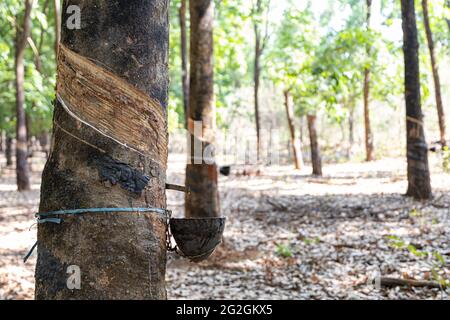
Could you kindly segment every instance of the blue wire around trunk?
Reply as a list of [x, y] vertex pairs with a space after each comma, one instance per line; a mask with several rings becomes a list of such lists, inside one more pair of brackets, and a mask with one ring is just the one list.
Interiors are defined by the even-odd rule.
[[[146, 208], [130, 208], [93, 208], [77, 209], [61, 210], [53, 211], [42, 213], [36, 213], [35, 215], [39, 224], [44, 223], [49, 223], [60, 224], [63, 222], [63, 218], [51, 217], [53, 216], [64, 215], [75, 216], [88, 213], [99, 213], [122, 212], [150, 212], [157, 213], [163, 215], [170, 214], [170, 210], [159, 208], [150, 207]], [[38, 244], [37, 240], [23, 260], [25, 264], [31, 255]]]

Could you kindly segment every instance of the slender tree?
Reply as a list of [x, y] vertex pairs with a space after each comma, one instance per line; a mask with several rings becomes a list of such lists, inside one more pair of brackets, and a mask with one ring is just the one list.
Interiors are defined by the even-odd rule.
[[[369, 67], [366, 67], [364, 71], [364, 87], [363, 91], [364, 93], [364, 112], [365, 134], [366, 157], [366, 161], [373, 161], [374, 159], [373, 134], [372, 133], [370, 119], [370, 108], [369, 104], [370, 94], [370, 74], [371, 72]], [[367, 13], [366, 20], [367, 30], [370, 31], [371, 12], [372, 4], [372, 0], [366, 0]], [[370, 56], [371, 52], [371, 48], [370, 45], [367, 45], [366, 50], [367, 55]]]
[[[288, 125], [289, 130], [290, 134], [292, 149], [294, 157], [295, 168], [298, 169], [302, 169], [303, 165], [303, 163], [302, 154], [295, 137], [295, 128], [293, 120], [292, 111], [291, 99], [289, 90], [285, 90], [284, 92], [285, 104], [285, 108]], [[301, 142], [300, 139], [299, 142]]]
[[428, 10], [428, 0], [422, 0], [422, 8], [424, 19], [424, 23], [428, 45], [430, 56], [433, 77], [435, 90], [435, 94], [436, 104], [438, 116], [438, 120], [440, 131], [440, 142], [442, 146], [446, 146], [446, 131], [445, 116], [442, 97], [441, 92], [440, 80], [437, 61], [434, 48], [434, 43], [433, 36], [430, 24]]
[[348, 158], [352, 157], [355, 140], [355, 112], [355, 103], [353, 99], [352, 98], [349, 102], [348, 109], [348, 129], [349, 133], [348, 142], [349, 142], [348, 147], [347, 154], [348, 152]]
[[421, 106], [420, 83], [419, 76], [420, 74], [418, 52], [419, 46], [417, 34], [417, 30], [414, 0], [401, 0], [402, 21], [403, 35], [403, 44], [405, 71], [405, 91], [406, 113], [407, 153], [407, 164], [408, 186], [407, 195], [419, 199], [428, 199], [432, 197], [430, 178], [430, 174], [428, 164], [428, 147], [425, 139], [423, 117]]
[[12, 152], [12, 144], [13, 140], [12, 136], [8, 133], [6, 133], [5, 149], [6, 165], [8, 167], [13, 165]]
[[[167, 165], [167, 145], [168, 51], [169, 25], [167, 0], [117, 0], [64, 0], [62, 7], [62, 30], [58, 64], [57, 96], [53, 124], [53, 146], [42, 177], [40, 212], [71, 209], [116, 208], [119, 212], [92, 212], [81, 215], [62, 215], [49, 217], [64, 219], [60, 224], [42, 223], [38, 225], [38, 254], [35, 277], [36, 279], [36, 299], [166, 299], [165, 280], [167, 216], [161, 212], [130, 212], [121, 210], [128, 208], [166, 208], [165, 173]], [[77, 7], [82, 8], [81, 21], [77, 21]]]
[[191, 135], [189, 162], [186, 168], [186, 185], [191, 191], [186, 194], [185, 209], [186, 217], [214, 217], [219, 215], [218, 180], [218, 170], [214, 159], [215, 117], [214, 87], [213, 76], [213, 36], [214, 0], [190, 0], [189, 4], [190, 14], [190, 83], [188, 128]]
[[188, 62], [187, 39], [186, 13], [186, 0], [181, 0], [181, 4], [179, 10], [179, 17], [181, 37], [181, 67], [182, 77], [183, 103], [185, 119], [186, 125], [189, 113], [188, 109], [189, 103], [189, 79]]
[[[28, 158], [32, 157], [33, 153], [32, 137], [31, 130], [32, 125], [31, 122], [32, 122], [30, 112], [25, 111], [25, 123], [27, 135], [27, 156]], [[33, 109], [33, 105], [31, 105], [31, 109]]]
[[26, 0], [24, 13], [22, 20], [17, 15], [16, 20], [15, 58], [15, 70], [16, 108], [16, 166], [17, 186], [19, 191], [30, 190], [30, 183], [28, 163], [27, 159], [28, 155], [27, 132], [25, 106], [25, 87], [24, 89], [25, 71], [24, 60], [25, 50], [27, 46], [27, 40], [29, 36], [31, 28], [31, 13], [34, 1], [35, 0]]
[[[270, 0], [256, 0], [253, 4], [253, 26], [255, 39], [254, 56], [254, 69], [253, 73], [254, 79], [254, 99], [255, 119], [257, 142], [257, 159], [260, 160], [261, 152], [261, 135], [259, 94], [260, 90], [261, 66], [261, 59], [265, 49], [268, 39], [268, 21], [267, 17], [270, 5]], [[265, 27], [260, 24], [265, 19]], [[266, 18], [262, 20], [263, 14], [266, 14]]]
[[309, 135], [310, 139], [311, 159], [313, 170], [313, 175], [316, 175], [321, 176], [322, 174], [322, 164], [318, 142], [317, 130], [316, 125], [316, 115], [312, 114], [308, 114], [307, 117]]

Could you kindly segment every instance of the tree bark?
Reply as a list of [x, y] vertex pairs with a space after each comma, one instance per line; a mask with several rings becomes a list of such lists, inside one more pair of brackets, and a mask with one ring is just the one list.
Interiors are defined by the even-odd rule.
[[188, 62], [187, 39], [186, 14], [186, 0], [181, 0], [181, 5], [179, 9], [180, 30], [181, 34], [181, 55], [182, 81], [183, 99], [183, 103], [185, 119], [185, 127], [187, 128], [188, 117], [189, 113], [189, 79]]
[[[57, 91], [53, 124], [53, 143], [42, 177], [40, 213], [56, 210], [86, 208], [113, 208], [166, 207], [165, 187], [167, 160], [167, 147], [168, 49], [169, 29], [167, 0], [151, 0], [119, 1], [64, 0], [63, 5], [61, 44], [59, 48]], [[35, 278], [36, 278], [36, 299], [166, 299], [165, 280], [167, 215], [147, 212], [104, 212], [72, 216], [65, 215], [61, 224], [44, 223], [38, 225], [38, 254]], [[65, 22], [72, 16], [66, 12], [69, 5], [77, 5], [82, 8], [81, 29], [69, 29]], [[71, 289], [67, 286], [69, 266], [78, 266], [81, 273], [81, 289]]]
[[42, 151], [46, 154], [46, 158], [48, 158], [49, 153], [48, 142], [49, 138], [48, 137], [48, 133], [46, 132], [42, 132], [38, 137], [39, 143], [41, 147], [41, 151]]
[[407, 153], [407, 160], [408, 164], [407, 168], [408, 182], [408, 186], [407, 195], [419, 199], [428, 199], [432, 197], [429, 168], [428, 163], [428, 149], [424, 132], [423, 116], [421, 108], [420, 82], [419, 77], [419, 62], [418, 53], [419, 45], [417, 35], [417, 31], [414, 0], [401, 0], [402, 17], [403, 39], [403, 45], [405, 69], [405, 91], [406, 113]]
[[29, 112], [25, 112], [25, 120], [27, 136], [27, 157], [29, 158], [33, 156], [33, 147], [31, 129], [31, 118]]
[[304, 127], [304, 118], [302, 115], [300, 118], [300, 131], [299, 129], [300, 133], [299, 135], [300, 143], [300, 149], [302, 145], [303, 145], [304, 141], [304, 135], [303, 131]]
[[[215, 121], [214, 85], [213, 78], [213, 34], [214, 4], [213, 0], [190, 0], [189, 4], [190, 12], [190, 84], [188, 129], [191, 134], [190, 139], [189, 162], [186, 168], [186, 185], [190, 190], [185, 199], [185, 217], [214, 217], [219, 216], [218, 175], [218, 169], [214, 159]], [[205, 158], [205, 154], [209, 159]]]
[[313, 175], [323, 176], [322, 175], [322, 166], [320, 152], [318, 144], [318, 141], [316, 125], [316, 115], [307, 115], [308, 128], [309, 132], [310, 141], [311, 155], [311, 159], [313, 170]]
[[348, 119], [349, 139], [348, 158], [349, 158], [352, 156], [355, 139], [354, 136], [354, 116], [355, 108], [352, 101], [351, 100], [350, 105]]
[[285, 101], [285, 108], [288, 125], [289, 130], [290, 134], [292, 149], [293, 151], [295, 168], [299, 170], [302, 169], [303, 164], [301, 150], [299, 150], [298, 143], [296, 142], [295, 133], [295, 129], [292, 116], [289, 91], [285, 91], [284, 93]]
[[422, 6], [424, 19], [424, 23], [428, 45], [430, 56], [433, 77], [435, 89], [435, 95], [439, 126], [440, 130], [440, 142], [443, 147], [447, 145], [446, 140], [446, 129], [445, 116], [441, 91], [440, 79], [438, 70], [438, 66], [434, 48], [434, 43], [432, 31], [430, 26], [428, 10], [428, 0], [422, 0]]
[[31, 27], [31, 13], [34, 0], [25, 0], [25, 10], [21, 26], [18, 25], [16, 29], [16, 41], [15, 45], [16, 49], [15, 56], [15, 68], [16, 108], [16, 170], [17, 186], [19, 191], [30, 190], [30, 182], [27, 155], [28, 157], [27, 134], [25, 106], [25, 95], [24, 82], [25, 74], [24, 57], [27, 44], [27, 39], [30, 33]]
[[[373, 161], [374, 157], [373, 136], [371, 128], [370, 115], [369, 99], [370, 95], [370, 77], [371, 75], [370, 68], [365, 68], [364, 73], [364, 112], [365, 134], [366, 157], [366, 161]], [[372, 0], [366, 0], [367, 10], [367, 15], [366, 22], [368, 31], [370, 30], [371, 12], [372, 4]], [[371, 52], [371, 47], [368, 45], [366, 49], [367, 56], [370, 56]]]
[[261, 69], [260, 64], [261, 53], [260, 46], [260, 37], [256, 30], [256, 25], [255, 27], [255, 50], [254, 73], [254, 98], [255, 120], [256, 129], [257, 147], [257, 159], [259, 162], [261, 151], [260, 125], [259, 91], [260, 85], [260, 73]]
[[6, 166], [8, 166], [8, 167], [13, 165], [12, 152], [12, 146], [13, 138], [7, 132], [6, 137], [5, 153], [6, 161]]
[[[254, 57], [254, 70], [253, 74], [254, 78], [254, 99], [255, 119], [257, 142], [257, 160], [259, 161], [261, 158], [261, 136], [260, 113], [259, 94], [260, 88], [261, 66], [261, 58], [264, 51], [265, 45], [267, 38], [267, 26], [264, 35], [262, 34], [261, 27], [258, 21], [254, 20], [253, 23], [255, 40]], [[253, 12], [258, 15], [262, 15], [264, 10], [262, 0], [256, 0], [256, 6], [253, 8]]]

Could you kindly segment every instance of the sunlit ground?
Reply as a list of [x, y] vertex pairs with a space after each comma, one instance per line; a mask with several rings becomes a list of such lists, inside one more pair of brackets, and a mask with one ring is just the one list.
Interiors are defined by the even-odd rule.
[[[212, 299], [222, 298], [237, 299], [255, 298], [260, 299], [280, 298], [285, 299], [411, 299], [415, 298], [448, 299], [448, 291], [424, 288], [377, 288], [369, 284], [371, 277], [378, 274], [391, 277], [435, 280], [435, 271], [441, 280], [450, 277], [449, 259], [450, 255], [450, 175], [442, 173], [439, 158], [433, 153], [430, 157], [435, 198], [427, 202], [417, 202], [402, 196], [406, 189], [405, 164], [404, 159], [385, 159], [370, 163], [354, 163], [325, 165], [323, 178], [311, 177], [309, 166], [301, 171], [293, 171], [290, 165], [264, 168], [261, 176], [239, 176], [221, 177], [220, 185], [222, 213], [228, 218], [223, 245], [208, 261], [197, 265], [170, 254], [167, 275], [167, 289], [169, 298]], [[39, 203], [39, 173], [43, 166], [43, 158], [35, 158], [33, 162], [33, 190], [25, 193], [16, 193], [13, 169], [2, 169], [0, 181], [0, 299], [33, 299], [35, 255], [25, 264], [21, 260], [35, 241], [36, 235], [33, 217]], [[172, 183], [184, 183], [184, 155], [170, 155], [168, 180]], [[437, 252], [446, 262], [439, 264], [434, 259], [418, 257], [403, 247], [393, 245], [395, 241], [413, 245], [417, 250], [432, 253]], [[177, 216], [183, 215], [183, 194], [169, 190], [167, 202]]]

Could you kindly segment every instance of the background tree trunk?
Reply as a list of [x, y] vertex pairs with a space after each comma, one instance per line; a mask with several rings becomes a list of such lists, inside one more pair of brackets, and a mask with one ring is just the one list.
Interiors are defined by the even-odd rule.
[[39, 143], [41, 147], [41, 151], [45, 153], [46, 157], [47, 159], [49, 154], [48, 142], [49, 138], [48, 137], [49, 134], [46, 132], [42, 132], [38, 137]]
[[8, 167], [13, 165], [12, 152], [12, 146], [13, 138], [7, 132], [6, 136], [5, 147], [6, 166], [8, 166]]
[[268, 21], [266, 16], [266, 21], [265, 30], [263, 31], [261, 27], [261, 21], [259, 18], [263, 15], [265, 10], [267, 15], [269, 12], [270, 0], [266, 3], [263, 3], [264, 0], [256, 0], [256, 3], [254, 3], [252, 8], [253, 14], [257, 16], [257, 19], [253, 19], [253, 24], [255, 40], [254, 57], [254, 70], [253, 74], [254, 78], [254, 100], [255, 118], [257, 141], [257, 160], [259, 161], [261, 158], [261, 129], [260, 114], [259, 93], [260, 89], [261, 67], [261, 60], [266, 44], [268, 36]]
[[320, 152], [318, 144], [318, 141], [316, 125], [316, 115], [307, 115], [308, 128], [309, 132], [311, 152], [311, 159], [313, 170], [313, 175], [317, 175], [320, 176], [322, 175], [322, 166]]
[[183, 103], [185, 119], [185, 125], [187, 129], [187, 122], [189, 115], [189, 79], [188, 62], [187, 39], [186, 14], [186, 0], [181, 0], [181, 5], [179, 11], [179, 15], [181, 35], [181, 58], [182, 66], [181, 64], [182, 72], [182, 79], [183, 99]]
[[25, 112], [25, 120], [27, 136], [27, 157], [29, 158], [33, 156], [33, 145], [31, 131], [31, 127], [32, 123], [31, 118], [29, 112]]
[[285, 91], [284, 93], [285, 101], [285, 107], [288, 126], [290, 132], [291, 144], [293, 152], [295, 168], [298, 169], [302, 169], [303, 165], [301, 149], [300, 151], [295, 136], [295, 129], [293, 121], [292, 116], [289, 91]]
[[[185, 217], [214, 217], [219, 215], [218, 178], [218, 169], [214, 157], [214, 152], [207, 155], [211, 158], [206, 163], [203, 157], [205, 151], [213, 150], [215, 135], [215, 114], [213, 68], [213, 34], [214, 4], [213, 0], [190, 0], [189, 6], [190, 10], [190, 72], [189, 129], [191, 134], [190, 153], [190, 160], [186, 168], [186, 185], [190, 190], [185, 199]], [[200, 125], [200, 132], [194, 132], [194, 122]], [[201, 154], [195, 152], [194, 147], [201, 144]]]
[[355, 109], [354, 105], [352, 101], [350, 101], [348, 118], [349, 140], [348, 154], [348, 158], [352, 158], [351, 157], [353, 153], [353, 149], [355, 140], [354, 135], [354, 115]]
[[440, 130], [440, 141], [442, 146], [446, 146], [446, 131], [445, 116], [441, 92], [440, 79], [438, 69], [438, 65], [436, 59], [434, 48], [434, 43], [432, 31], [430, 25], [428, 11], [428, 0], [422, 0], [422, 4], [424, 20], [424, 23], [429, 50], [433, 76], [435, 89], [435, 95], [439, 126]]
[[260, 125], [259, 91], [260, 85], [260, 74], [261, 68], [260, 64], [261, 54], [262, 56], [260, 33], [256, 24], [255, 25], [255, 46], [254, 69], [254, 98], [255, 120], [256, 129], [257, 145], [257, 157], [258, 161], [260, 160], [261, 150], [261, 141], [260, 132], [261, 128]]
[[402, 13], [403, 43], [405, 70], [405, 89], [407, 138], [408, 186], [407, 195], [412, 196], [418, 199], [428, 199], [432, 196], [428, 163], [428, 149], [424, 134], [423, 117], [421, 106], [419, 71], [419, 63], [418, 52], [419, 46], [417, 34], [414, 0], [402, 0], [401, 5]]
[[[40, 212], [64, 209], [107, 207], [149, 207], [166, 208], [165, 177], [167, 162], [167, 147], [168, 49], [169, 29], [167, 0], [153, 0], [117, 1], [65, 0], [62, 7], [63, 17], [61, 45], [59, 51], [57, 91], [75, 117], [66, 111], [59, 99], [55, 104], [53, 144], [42, 177]], [[165, 299], [166, 231], [166, 218], [163, 214], [130, 212], [89, 214], [75, 217], [63, 216], [64, 222], [59, 225], [48, 223], [38, 225], [38, 254], [35, 278], [36, 278], [36, 299]], [[66, 14], [68, 5], [79, 5], [82, 9], [81, 29], [68, 29], [65, 22], [70, 17]], [[66, 285], [68, 268], [72, 265], [79, 266], [81, 273], [81, 290], [69, 290]], [[97, 129], [80, 122], [76, 117], [92, 125]]]
[[300, 149], [302, 145], [303, 147], [304, 139], [304, 118], [302, 115], [300, 118], [300, 131], [299, 129], [300, 133], [299, 135], [300, 143]]
[[16, 168], [17, 186], [19, 191], [30, 190], [30, 182], [27, 155], [28, 157], [27, 132], [25, 108], [25, 100], [24, 81], [25, 74], [24, 59], [25, 51], [27, 44], [27, 39], [30, 33], [31, 25], [31, 13], [34, 0], [25, 0], [25, 12], [22, 20], [22, 24], [18, 23], [16, 30], [16, 41], [15, 45], [16, 49], [15, 56], [15, 68], [16, 108]]
[[[374, 159], [373, 134], [371, 129], [370, 116], [369, 98], [370, 94], [370, 69], [366, 68], [364, 71], [364, 112], [365, 134], [366, 157], [366, 161], [373, 161]], [[367, 11], [367, 15], [366, 22], [368, 31], [370, 30], [371, 12], [372, 4], [372, 0], [366, 0]], [[370, 56], [371, 54], [371, 47], [368, 45], [366, 49], [367, 55]]]

